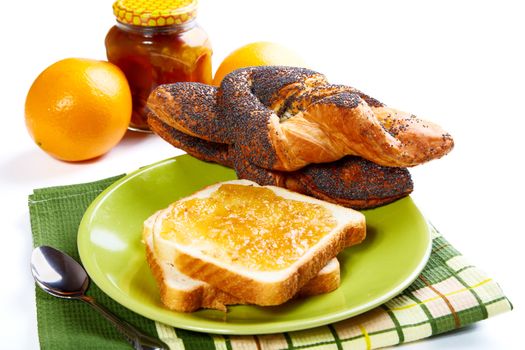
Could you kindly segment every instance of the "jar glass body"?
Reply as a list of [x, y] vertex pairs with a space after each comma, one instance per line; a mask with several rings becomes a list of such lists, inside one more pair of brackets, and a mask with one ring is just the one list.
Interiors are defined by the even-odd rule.
[[162, 84], [187, 81], [211, 84], [212, 78], [211, 60], [212, 50], [210, 42], [206, 32], [193, 20], [185, 24], [159, 27], [143, 27], [124, 24], [119, 22], [109, 30], [105, 40], [106, 50], [108, 60], [118, 66], [124, 73], [127, 78], [132, 93], [133, 111], [129, 129], [145, 131], [149, 130], [147, 123], [147, 99], [151, 91]]

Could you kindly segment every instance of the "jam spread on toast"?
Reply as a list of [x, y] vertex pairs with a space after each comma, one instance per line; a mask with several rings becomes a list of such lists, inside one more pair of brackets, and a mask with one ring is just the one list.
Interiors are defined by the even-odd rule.
[[161, 229], [161, 236], [172, 239], [184, 245], [190, 245], [206, 254], [227, 263], [261, 271], [279, 270], [291, 265], [314, 245], [324, 236], [336, 227], [337, 223], [331, 212], [321, 205], [283, 198], [267, 188], [232, 184], [223, 184], [207, 198], [194, 198], [174, 203]]

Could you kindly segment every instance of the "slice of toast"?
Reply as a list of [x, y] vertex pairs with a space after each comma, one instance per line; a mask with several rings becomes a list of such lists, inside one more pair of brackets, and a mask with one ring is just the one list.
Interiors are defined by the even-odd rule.
[[[316, 199], [273, 186], [261, 186], [249, 180], [234, 180], [212, 185], [174, 203], [160, 213], [154, 224], [154, 229], [161, 233], [155, 237], [155, 251], [185, 275], [205, 282], [247, 303], [259, 305], [278, 305], [290, 299], [320, 271], [333, 258], [344, 248], [361, 242], [367, 234], [364, 215], [354, 210]], [[262, 218], [263, 226], [257, 221], [260, 217], [253, 213], [255, 207], [269, 208]], [[290, 231], [276, 235], [275, 231], [280, 226], [298, 222], [297, 226], [291, 226]], [[255, 221], [245, 232], [239, 232], [240, 227], [250, 220]], [[201, 226], [208, 220], [218, 226]], [[211, 198], [216, 200], [213, 205], [203, 202]], [[288, 207], [293, 208], [284, 215], [282, 211]], [[280, 203], [280, 207], [272, 207], [272, 202]], [[212, 220], [207, 217], [211, 210]]]
[[[177, 311], [186, 312], [191, 312], [201, 308], [211, 308], [226, 311], [226, 305], [247, 304], [244, 301], [220, 290], [204, 282], [190, 278], [182, 273], [171, 263], [169, 259], [173, 259], [174, 255], [164, 252], [164, 256], [156, 253], [154, 241], [155, 235], [153, 228], [153, 224], [162, 211], [158, 211], [144, 222], [143, 240], [145, 244], [147, 261], [159, 288], [161, 301], [167, 308]], [[340, 268], [338, 260], [334, 257], [322, 270], [299, 291], [298, 296], [304, 297], [331, 292], [340, 286]]]

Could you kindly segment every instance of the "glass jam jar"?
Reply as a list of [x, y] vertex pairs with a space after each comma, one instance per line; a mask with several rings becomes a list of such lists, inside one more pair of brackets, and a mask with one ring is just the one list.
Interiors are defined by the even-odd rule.
[[212, 50], [210, 42], [206, 33], [195, 21], [197, 6], [197, 0], [118, 0], [113, 4], [113, 9], [117, 22], [109, 31], [105, 40], [107, 59], [121, 68], [128, 80], [132, 92], [133, 112], [129, 128], [138, 131], [148, 131], [146, 102], [151, 91], [160, 84], [188, 81], [211, 84], [212, 78], [211, 60]]

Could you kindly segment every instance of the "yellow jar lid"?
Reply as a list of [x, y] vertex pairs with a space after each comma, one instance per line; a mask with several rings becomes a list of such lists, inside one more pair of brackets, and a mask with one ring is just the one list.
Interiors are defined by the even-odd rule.
[[118, 22], [138, 26], [153, 27], [171, 25], [182, 24], [196, 17], [197, 4], [197, 0], [117, 0], [113, 5], [113, 10]]

